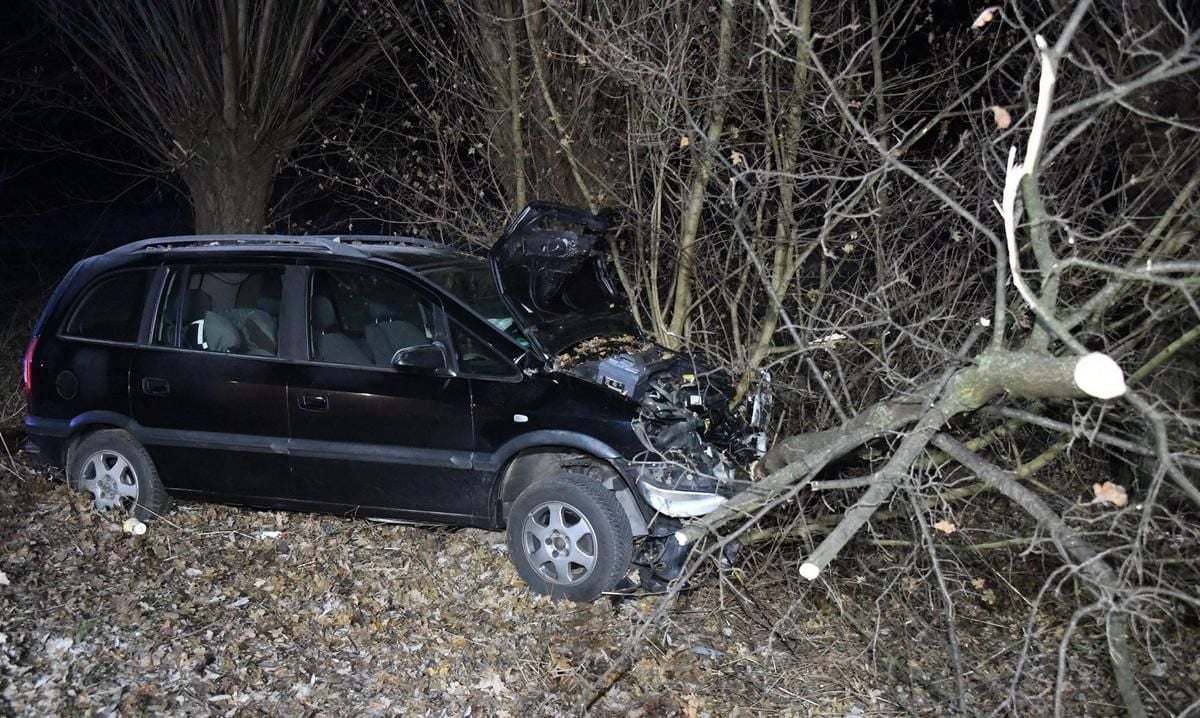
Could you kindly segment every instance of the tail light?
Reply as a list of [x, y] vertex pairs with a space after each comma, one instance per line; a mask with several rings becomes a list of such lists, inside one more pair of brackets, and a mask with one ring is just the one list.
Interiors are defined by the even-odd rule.
[[25, 395], [27, 399], [31, 396], [33, 387], [33, 366], [34, 354], [38, 341], [38, 337], [34, 336], [29, 343], [26, 350], [23, 363], [23, 378]]

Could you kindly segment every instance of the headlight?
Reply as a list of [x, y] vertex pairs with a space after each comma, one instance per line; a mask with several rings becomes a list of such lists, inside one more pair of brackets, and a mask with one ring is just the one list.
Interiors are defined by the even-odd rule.
[[643, 479], [639, 483], [640, 491], [651, 507], [662, 514], [680, 518], [702, 516], [713, 511], [727, 500], [724, 496], [715, 493], [677, 490], [664, 487]]

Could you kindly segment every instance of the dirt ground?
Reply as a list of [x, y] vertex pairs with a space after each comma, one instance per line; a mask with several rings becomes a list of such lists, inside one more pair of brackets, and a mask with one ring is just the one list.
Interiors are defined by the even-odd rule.
[[[618, 658], [643, 619], [659, 605], [657, 596], [587, 604], [554, 603], [527, 591], [510, 564], [500, 533], [390, 525], [335, 517], [271, 512], [198, 504], [181, 504], [140, 537], [123, 533], [117, 517], [94, 512], [89, 503], [41, 470], [0, 456], [0, 713], [23, 715], [155, 714], [560, 715], [579, 711], [581, 698]], [[893, 713], [886, 686], [871, 686], [860, 669], [864, 646], [816, 623], [803, 651], [775, 640], [739, 610], [722, 609], [721, 581], [711, 578], [673, 606], [668, 618], [639, 643], [630, 666], [592, 707], [595, 714], [616, 716], [871, 715]]]

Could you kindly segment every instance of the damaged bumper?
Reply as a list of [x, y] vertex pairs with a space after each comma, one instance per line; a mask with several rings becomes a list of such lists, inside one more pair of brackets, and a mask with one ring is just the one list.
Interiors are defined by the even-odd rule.
[[[679, 532], [687, 519], [704, 516], [721, 506], [735, 493], [740, 483], [723, 462], [714, 461], [700, 468], [662, 460], [621, 462], [619, 467], [631, 481], [645, 503], [656, 515], [648, 518], [647, 534], [638, 542], [633, 563], [639, 567], [640, 585], [645, 590], [662, 591], [682, 576], [687, 559], [693, 547], [678, 540]], [[738, 548], [731, 543], [721, 557], [731, 562]]]

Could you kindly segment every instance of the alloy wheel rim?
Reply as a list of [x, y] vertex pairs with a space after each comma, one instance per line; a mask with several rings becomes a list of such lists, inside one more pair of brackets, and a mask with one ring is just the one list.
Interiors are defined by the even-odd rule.
[[529, 564], [547, 581], [556, 585], [567, 586], [579, 584], [587, 579], [595, 569], [598, 547], [595, 532], [589, 520], [576, 508], [562, 501], [548, 501], [540, 504], [527, 515], [522, 528], [522, 546]]
[[119, 452], [107, 449], [96, 452], [85, 460], [81, 474], [81, 488], [90, 493], [97, 509], [128, 509], [137, 504], [139, 491], [138, 476], [129, 461]]

